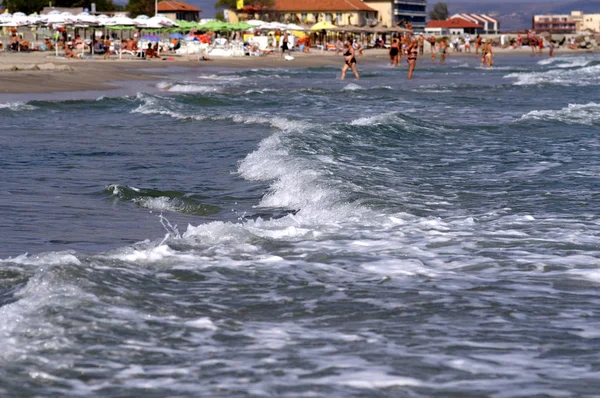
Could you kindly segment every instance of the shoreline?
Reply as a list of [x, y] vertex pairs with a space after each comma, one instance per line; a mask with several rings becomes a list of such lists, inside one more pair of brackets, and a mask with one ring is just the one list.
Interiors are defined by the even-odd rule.
[[[123, 88], [120, 82], [144, 84], [162, 78], [169, 67], [179, 67], [202, 70], [215, 67], [234, 68], [274, 68], [341, 67], [341, 56], [335, 56], [333, 52], [325, 53], [315, 51], [308, 54], [295, 52], [293, 61], [286, 61], [277, 54], [261, 57], [214, 58], [209, 61], [197, 61], [197, 55], [181, 56], [163, 55], [173, 60], [164, 60], [114, 59], [104, 60], [99, 56], [93, 59], [67, 59], [37, 52], [27, 53], [0, 53], [0, 96], [11, 94], [43, 94], [94, 91], [111, 91]], [[365, 55], [358, 57], [359, 64], [366, 65], [389, 63], [388, 50], [365, 50]], [[520, 49], [494, 49], [496, 58], [510, 55], [519, 56], [532, 56], [530, 48]], [[555, 51], [555, 56], [597, 53], [599, 51], [570, 50], [560, 49]], [[471, 53], [459, 52], [450, 52], [447, 59], [476, 57], [473, 50]], [[421, 58], [429, 60], [431, 55], [427, 50]], [[547, 50], [541, 55], [534, 55], [542, 58], [548, 58]], [[30, 70], [38, 65], [41, 70]], [[20, 70], [8, 70], [15, 67]]]

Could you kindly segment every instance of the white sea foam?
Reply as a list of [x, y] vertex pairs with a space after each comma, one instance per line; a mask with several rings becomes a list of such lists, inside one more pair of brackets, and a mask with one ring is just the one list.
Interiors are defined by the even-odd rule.
[[0, 343], [2, 347], [0, 358], [7, 358], [25, 353], [30, 353], [38, 349], [51, 350], [59, 349], [67, 344], [64, 338], [64, 330], [43, 314], [45, 307], [62, 306], [68, 308], [75, 302], [86, 296], [80, 289], [61, 278], [52, 269], [57, 266], [72, 265], [80, 265], [80, 261], [71, 252], [55, 252], [33, 256], [20, 256], [16, 258], [0, 261], [14, 263], [29, 267], [33, 274], [24, 287], [16, 292], [14, 296], [16, 301], [0, 307]]
[[350, 122], [350, 125], [357, 126], [368, 126], [384, 124], [397, 123], [405, 123], [401, 118], [400, 119], [394, 111], [389, 113], [385, 113], [372, 116], [359, 118], [354, 120]]
[[159, 211], [177, 211], [178, 207], [173, 198], [165, 197], [160, 197], [156, 198], [152, 197], [134, 198], [134, 202], [145, 208], [152, 210]]
[[342, 88], [342, 91], [352, 91], [363, 90], [363, 87], [358, 84], [354, 83], [351, 83]]
[[210, 75], [202, 75], [198, 76], [199, 79], [203, 79], [208, 80], [215, 81], [230, 82], [246, 80], [247, 78], [248, 77], [233, 75], [220, 75], [212, 74]]
[[554, 120], [570, 124], [577, 124], [592, 125], [600, 123], [600, 104], [594, 102], [586, 104], [570, 104], [566, 107], [558, 110], [536, 110], [529, 112], [521, 117], [521, 120]]
[[219, 87], [211, 86], [207, 86], [194, 84], [176, 84], [168, 88], [168, 91], [172, 92], [187, 93], [215, 93], [223, 90]]
[[34, 110], [38, 108], [25, 102], [11, 102], [9, 103], [0, 103], [0, 109], [5, 109], [13, 111], [25, 111]]
[[504, 78], [511, 79], [516, 79], [513, 85], [531, 85], [544, 84], [567, 85], [581, 86], [592, 85], [600, 85], [600, 65], [594, 65], [592, 66], [587, 66], [577, 69], [566, 70], [561, 68], [547, 70], [549, 71], [541, 72], [513, 73], [504, 76]]
[[553, 58], [549, 58], [539, 61], [537, 65], [552, 65], [552, 67], [563, 68], [568, 68], [581, 67], [589, 65], [592, 61], [589, 57], [554, 57]]

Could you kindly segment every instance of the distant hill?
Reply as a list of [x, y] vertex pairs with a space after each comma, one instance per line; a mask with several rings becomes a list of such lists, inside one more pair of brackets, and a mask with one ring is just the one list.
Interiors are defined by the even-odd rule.
[[[570, 14], [571, 11], [576, 10], [582, 11], [585, 13], [600, 13], [600, 0], [570, 0], [548, 1], [524, 1], [516, 2], [509, 0], [500, 1], [496, 0], [485, 2], [474, 0], [446, 0], [450, 13], [451, 14], [463, 12], [468, 13], [479, 13], [488, 14], [493, 16], [501, 21], [501, 30], [519, 30], [531, 28], [532, 16], [535, 14]], [[430, 9], [437, 1], [428, 0]]]

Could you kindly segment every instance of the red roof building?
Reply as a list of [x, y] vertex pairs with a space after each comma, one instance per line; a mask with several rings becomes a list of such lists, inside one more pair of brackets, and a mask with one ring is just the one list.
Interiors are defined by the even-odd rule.
[[353, 25], [360, 26], [370, 24], [374, 21], [376, 22], [378, 11], [370, 7], [361, 0], [275, 0], [271, 10], [276, 14], [276, 18], [280, 20], [298, 23], [310, 24], [323, 21], [327, 21], [339, 26]]
[[157, 6], [157, 10], [160, 14], [164, 15], [168, 18], [174, 20], [197, 21], [199, 20], [199, 13], [202, 11], [198, 8], [188, 4], [182, 1], [174, 0], [165, 0], [159, 2]]
[[349, 11], [366, 11], [375, 12], [375, 10], [367, 5], [362, 0], [275, 0], [273, 9], [277, 11], [296, 12], [326, 12]]
[[479, 33], [483, 28], [479, 25], [470, 21], [460, 18], [451, 18], [447, 20], [432, 20], [428, 21], [425, 30], [427, 33], [431, 33], [440, 35], [449, 34], [462, 34], [467, 33], [474, 34]]

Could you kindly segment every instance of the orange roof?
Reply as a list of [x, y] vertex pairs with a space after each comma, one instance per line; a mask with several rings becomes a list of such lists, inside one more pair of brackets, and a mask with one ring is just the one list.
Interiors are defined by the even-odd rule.
[[174, 12], [178, 11], [197, 12], [202, 12], [199, 8], [192, 6], [182, 1], [174, 0], [165, 0], [167, 1], [162, 1], [158, 3], [158, 12]]
[[282, 12], [300, 12], [323, 11], [328, 11], [332, 12], [337, 11], [376, 11], [360, 0], [275, 0], [273, 8], [274, 10]]
[[468, 29], [479, 29], [483, 28], [479, 25], [461, 18], [454, 18], [446, 20], [430, 20], [427, 24], [426, 28], [441, 28], [445, 29], [456, 28], [461, 29], [459, 28]]

